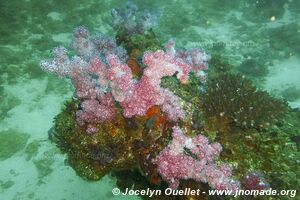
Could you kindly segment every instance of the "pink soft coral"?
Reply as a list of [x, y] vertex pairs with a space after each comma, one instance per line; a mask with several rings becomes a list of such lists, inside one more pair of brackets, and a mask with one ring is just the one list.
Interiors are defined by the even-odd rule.
[[171, 91], [164, 89], [160, 87], [161, 79], [166, 76], [171, 76], [178, 72], [177, 76], [179, 80], [185, 83], [188, 79], [189, 70], [189, 66], [181, 60], [171, 56], [163, 51], [158, 51], [154, 52], [145, 52], [143, 61], [146, 66], [142, 77], [138, 82], [134, 81], [129, 67], [125, 64], [121, 63], [117, 56], [113, 55], [106, 56], [109, 66], [107, 77], [110, 82], [112, 93], [115, 99], [120, 102], [123, 109], [123, 113], [125, 117], [130, 117], [138, 115], [141, 116], [145, 115], [147, 110], [154, 105], [162, 105], [164, 110], [170, 118], [170, 120], [176, 120], [184, 117], [184, 113], [179, 104], [179, 98], [174, 95]]
[[179, 185], [181, 179], [192, 179], [206, 183], [206, 182], [213, 188], [220, 190], [235, 190], [239, 188], [239, 183], [235, 181], [231, 178], [231, 169], [228, 165], [224, 164], [217, 166], [214, 161], [219, 157], [219, 155], [222, 149], [221, 145], [218, 143], [209, 144], [208, 139], [202, 135], [198, 135], [192, 138], [188, 137], [181, 131], [179, 127], [173, 127], [173, 139], [169, 145], [159, 154], [155, 161], [158, 166], [158, 171], [164, 180], [168, 182], [173, 189], [176, 189]]
[[198, 76], [201, 80], [205, 80], [206, 79], [206, 75], [205, 70], [209, 69], [208, 68], [208, 61], [210, 60], [210, 56], [204, 52], [204, 50], [200, 48], [194, 48], [187, 50], [176, 50], [175, 47], [175, 41], [174, 39], [170, 39], [167, 43], [165, 47], [167, 52], [171, 55], [180, 59], [190, 66], [192, 71], [194, 72], [196, 76]]
[[102, 94], [100, 98], [99, 99], [101, 100], [96, 99], [92, 99], [84, 100], [81, 104], [81, 108], [77, 111], [76, 116], [77, 114], [77, 121], [80, 125], [84, 125], [86, 122], [89, 126], [88, 132], [94, 132], [90, 130], [96, 130], [96, 128], [92, 129], [91, 127], [94, 127], [93, 124], [111, 121], [115, 116], [116, 110], [115, 112], [113, 97], [109, 94]]
[[54, 59], [41, 61], [42, 68], [49, 72], [54, 73], [62, 77], [70, 78], [75, 88], [75, 97], [80, 100], [80, 106], [77, 115], [77, 120], [80, 125], [86, 125], [91, 132], [96, 130], [93, 124], [102, 122], [112, 120], [115, 114], [115, 110], [114, 101], [119, 102], [123, 110], [123, 115], [126, 117], [141, 116], [145, 115], [148, 109], [155, 105], [160, 105], [170, 121], [176, 121], [184, 118], [185, 113], [180, 104], [180, 98], [167, 89], [161, 88], [160, 84], [163, 77], [176, 75], [177, 78], [184, 84], [188, 82], [189, 74], [191, 70], [196, 70], [201, 71], [207, 68], [206, 62], [207, 60], [205, 52], [199, 50], [181, 51], [175, 52], [174, 43], [170, 42], [165, 51], [161, 50], [154, 52], [148, 51], [144, 53], [143, 60], [143, 64], [146, 66], [143, 71], [143, 76], [138, 80], [134, 79], [130, 67], [125, 63], [127, 58], [126, 52], [122, 47], [118, 46], [113, 38], [106, 37], [101, 35], [91, 38], [88, 31], [85, 27], [81, 26], [74, 30], [74, 39], [71, 45], [76, 55], [69, 59], [66, 48], [60, 46], [53, 50]]

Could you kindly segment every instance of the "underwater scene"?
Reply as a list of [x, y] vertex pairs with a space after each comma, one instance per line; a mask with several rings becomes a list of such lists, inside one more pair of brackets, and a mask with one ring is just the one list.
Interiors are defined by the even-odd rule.
[[0, 0], [1, 25], [0, 62], [0, 200], [105, 200], [113, 199], [178, 200], [228, 200], [232, 199], [249, 200], [279, 200], [300, 199], [300, 0], [185, 0], [145, 1], [89, 0], [22, 0]]

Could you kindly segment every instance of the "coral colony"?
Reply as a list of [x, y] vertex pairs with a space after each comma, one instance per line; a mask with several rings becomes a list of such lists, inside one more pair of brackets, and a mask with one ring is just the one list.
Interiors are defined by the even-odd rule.
[[[112, 25], [116, 31], [116, 37], [114, 38], [99, 34], [92, 36], [84, 26], [75, 27], [71, 52], [61, 45], [53, 49], [53, 59], [41, 60], [41, 66], [45, 71], [70, 79], [75, 89], [74, 97], [66, 103], [65, 108], [55, 119], [54, 126], [49, 133], [50, 138], [68, 157], [68, 161], [78, 175], [91, 180], [98, 180], [110, 172], [118, 179], [117, 183], [120, 188], [133, 187], [142, 188], [153, 187], [183, 189], [187, 187], [210, 188], [221, 190], [235, 190], [245, 188], [264, 190], [270, 187], [268, 180], [272, 180], [274, 173], [284, 173], [270, 167], [266, 169], [262, 162], [244, 162], [241, 155], [246, 149], [253, 158], [263, 155], [264, 151], [256, 153], [248, 140], [245, 147], [241, 141], [241, 148], [230, 137], [242, 140], [244, 134], [254, 142], [260, 138], [256, 134], [268, 137], [268, 130], [278, 122], [286, 109], [286, 105], [270, 96], [265, 92], [258, 92], [251, 82], [237, 75], [222, 73], [209, 81], [208, 64], [210, 57], [202, 48], [182, 49], [175, 49], [175, 39], [170, 39], [165, 45], [161, 45], [153, 31], [160, 13], [152, 14], [148, 11], [139, 12], [136, 5], [127, 4], [125, 12], [120, 9], [112, 9]], [[282, 151], [273, 149], [276, 159], [282, 159]], [[273, 148], [262, 141], [264, 149]], [[294, 184], [282, 181], [282, 185]], [[136, 174], [130, 177], [125, 174]], [[70, 59], [69, 52], [74, 55]], [[218, 137], [210, 137], [214, 133]], [[258, 173], [252, 170], [265, 172]]]
[[165, 181], [169, 182], [171, 187], [175, 189], [178, 188], [180, 178], [181, 179], [192, 179], [203, 182], [208, 182], [212, 188], [223, 190], [235, 190], [239, 187], [239, 183], [231, 179], [231, 168], [225, 164], [218, 166], [213, 162], [219, 155], [222, 149], [221, 145], [218, 143], [209, 144], [208, 139], [202, 135], [198, 135], [192, 138], [186, 136], [180, 129], [180, 127], [173, 127], [172, 141], [159, 155], [156, 162], [158, 163], [158, 171]]
[[72, 45], [74, 50], [78, 54], [70, 60], [67, 55], [67, 50], [63, 47], [58, 47], [53, 50], [54, 59], [42, 61], [41, 65], [43, 69], [61, 76], [65, 76], [71, 79], [76, 91], [76, 96], [81, 102], [82, 109], [78, 110], [77, 115], [77, 121], [79, 125], [88, 124], [88, 132], [95, 132], [97, 128], [93, 127], [93, 123], [108, 122], [114, 119], [115, 111], [114, 101], [118, 102], [122, 108], [124, 117], [128, 118], [145, 115], [147, 110], [155, 105], [160, 105], [170, 120], [174, 121], [184, 118], [184, 111], [179, 104], [179, 98], [167, 89], [160, 87], [161, 79], [166, 76], [171, 76], [177, 73], [176, 77], [183, 83], [187, 82], [190, 71], [194, 70], [199, 74], [204, 74], [200, 72], [207, 67], [207, 55], [203, 52], [199, 50], [193, 50], [184, 52], [180, 52], [181, 57], [176, 56], [174, 47], [170, 46], [167, 52], [160, 50], [153, 52], [148, 51], [144, 53], [143, 59], [143, 63], [146, 67], [143, 71], [143, 75], [139, 81], [134, 79], [130, 68], [124, 61], [126, 57], [123, 53], [127, 52], [122, 47], [118, 47], [112, 38], [98, 37], [90, 40], [88, 32], [83, 26], [74, 29], [74, 35], [75, 39]]

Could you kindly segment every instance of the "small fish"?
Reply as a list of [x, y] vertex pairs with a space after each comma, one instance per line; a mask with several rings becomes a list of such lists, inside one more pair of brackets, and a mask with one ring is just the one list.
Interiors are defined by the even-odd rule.
[[146, 126], [148, 129], [152, 129], [155, 123], [155, 121], [154, 117], [152, 117], [147, 121]]

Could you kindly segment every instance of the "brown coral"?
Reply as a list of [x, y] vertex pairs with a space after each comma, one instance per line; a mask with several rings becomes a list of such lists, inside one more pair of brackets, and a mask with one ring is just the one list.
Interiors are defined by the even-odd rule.
[[240, 75], [236, 74], [223, 73], [208, 82], [206, 91], [203, 98], [202, 104], [202, 108], [209, 122], [213, 118], [224, 118], [237, 126], [245, 128], [251, 128], [264, 129], [269, 127], [279, 121], [284, 115], [287, 109], [286, 104], [280, 100], [273, 98], [265, 91], [257, 90], [250, 80]]
[[[77, 174], [90, 180], [98, 180], [113, 169], [117, 169], [121, 170], [138, 168], [147, 177], [152, 178], [156, 176], [156, 166], [152, 163], [152, 159], [165, 147], [169, 140], [170, 134], [170, 127], [167, 121], [161, 120], [163, 115], [159, 107], [154, 107], [150, 109], [145, 117], [129, 118], [124, 118], [120, 111], [113, 122], [101, 123], [96, 125], [98, 131], [93, 134], [87, 134], [86, 127], [81, 127], [76, 124], [76, 118], [77, 102], [72, 101], [66, 104], [66, 108], [55, 118], [55, 125], [50, 135], [52, 140], [58, 145], [60, 149], [68, 155], [68, 162], [73, 168]], [[149, 121], [154, 124], [149, 127]]]

